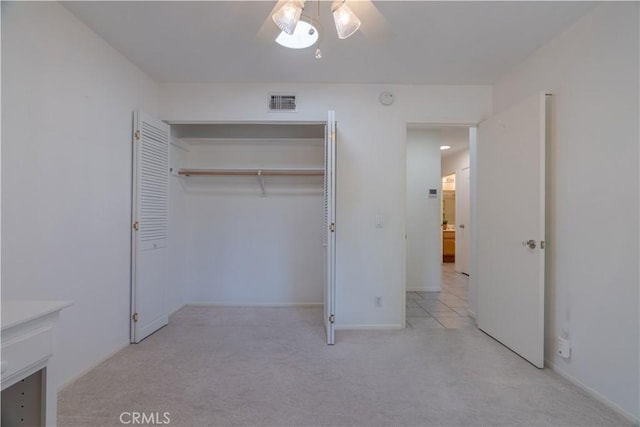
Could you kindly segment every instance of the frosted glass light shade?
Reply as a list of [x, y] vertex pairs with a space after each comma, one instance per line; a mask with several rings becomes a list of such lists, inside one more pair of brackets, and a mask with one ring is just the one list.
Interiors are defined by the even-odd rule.
[[344, 2], [340, 7], [336, 8], [333, 13], [336, 30], [340, 39], [346, 39], [355, 33], [359, 28], [361, 24], [360, 20]]
[[301, 49], [309, 47], [316, 43], [319, 37], [318, 29], [312, 24], [305, 21], [306, 17], [304, 17], [299, 22], [295, 29], [294, 33], [290, 35], [283, 31], [278, 36], [275, 41], [282, 46], [294, 49]]
[[287, 34], [292, 35], [300, 18], [303, 9], [301, 5], [294, 0], [290, 0], [282, 7], [272, 15], [272, 19], [279, 28]]

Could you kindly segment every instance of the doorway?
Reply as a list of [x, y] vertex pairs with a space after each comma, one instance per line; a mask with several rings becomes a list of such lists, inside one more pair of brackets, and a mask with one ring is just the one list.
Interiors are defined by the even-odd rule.
[[[469, 170], [469, 126], [445, 126], [407, 125], [406, 142], [407, 151], [406, 168], [407, 195], [406, 212], [406, 260], [405, 267], [406, 289], [406, 323], [408, 328], [453, 328], [471, 326], [474, 322], [468, 317], [469, 279], [458, 271], [454, 262], [458, 256], [455, 241], [458, 230], [457, 212], [460, 208], [458, 204], [463, 203], [468, 211], [468, 191], [466, 200], [457, 200], [454, 187], [455, 176], [464, 169]], [[468, 230], [466, 222], [463, 227]]]
[[446, 176], [442, 178], [442, 231], [442, 263], [455, 263], [456, 246], [456, 176], [455, 173]]
[[451, 147], [442, 149], [441, 165], [443, 220], [443, 263], [454, 263], [456, 272], [469, 275], [470, 229], [470, 139], [469, 128], [448, 128], [443, 139], [443, 147]]
[[424, 329], [456, 329], [474, 327], [475, 323], [469, 314], [469, 304], [468, 300], [469, 280], [468, 276], [456, 272], [453, 263], [442, 263], [441, 268], [441, 290], [434, 292], [407, 292], [406, 313], [407, 328], [419, 330]]
[[[477, 322], [477, 327], [539, 368], [544, 366], [544, 354], [545, 218], [545, 146], [550, 133], [548, 112], [552, 103], [550, 94], [539, 93], [485, 120], [476, 126], [468, 125], [469, 162], [470, 226], [468, 230], [471, 251], [469, 255], [469, 313]], [[407, 131], [407, 179], [406, 280], [405, 291], [411, 291], [408, 270], [410, 257], [415, 257], [409, 244], [411, 220], [410, 201], [411, 196], [409, 167], [411, 163], [411, 125]], [[515, 199], [510, 203], [509, 230], [504, 225], [504, 212], [497, 216], [497, 209], [503, 206], [495, 201]], [[405, 307], [408, 315], [414, 296], [402, 295], [407, 298]], [[517, 177], [517, 185], [512, 178], [505, 181], [504, 176]], [[512, 194], [515, 187], [523, 189], [516, 194]], [[428, 196], [438, 195], [429, 188]], [[435, 128], [423, 125], [422, 129]], [[447, 174], [444, 167], [440, 173]]]

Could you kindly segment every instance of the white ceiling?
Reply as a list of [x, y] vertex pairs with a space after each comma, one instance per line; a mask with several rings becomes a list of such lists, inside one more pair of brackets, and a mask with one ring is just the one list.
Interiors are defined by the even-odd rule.
[[451, 147], [450, 149], [441, 151], [442, 157], [448, 157], [454, 154], [469, 148], [469, 128], [465, 127], [444, 127], [442, 128], [437, 128], [441, 145], [447, 145]]
[[[317, 61], [313, 55], [315, 48], [296, 50], [283, 48], [272, 41], [279, 32], [272, 22], [266, 21], [276, 1], [140, 1], [79, 1], [64, 3], [65, 7], [158, 82], [209, 82], [228, 83], [261, 82], [453, 84], [492, 84], [510, 69], [594, 7], [594, 2], [488, 2], [374, 1], [375, 5], [387, 22], [383, 25], [356, 2], [348, 1], [354, 10], [363, 10], [361, 30], [349, 39], [338, 41], [330, 13], [330, 2], [324, 1], [320, 4], [321, 25], [327, 30], [321, 34], [323, 58]], [[318, 2], [307, 0], [304, 14], [317, 15]]]
[[440, 145], [447, 145], [452, 148], [445, 150], [441, 150], [441, 156], [444, 158], [469, 148], [469, 127], [463, 126], [437, 126], [417, 124], [409, 124], [409, 129], [428, 130], [432, 137], [436, 138]]

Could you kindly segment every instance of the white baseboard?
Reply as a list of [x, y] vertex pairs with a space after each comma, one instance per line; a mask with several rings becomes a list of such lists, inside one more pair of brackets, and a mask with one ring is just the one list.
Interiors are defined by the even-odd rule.
[[441, 287], [413, 287], [409, 288], [405, 288], [407, 292], [439, 292], [441, 291]]
[[169, 317], [170, 317], [178, 311], [184, 307], [185, 307], [186, 304], [182, 304], [180, 305], [172, 311], [169, 313]]
[[189, 302], [183, 306], [210, 307], [224, 307], [247, 308], [259, 308], [263, 307], [270, 308], [286, 308], [297, 307], [301, 308], [308, 307], [322, 307], [324, 303], [292, 303], [276, 304], [254, 303], [219, 303], [213, 302], [209, 303], [195, 302]]
[[383, 324], [377, 325], [379, 324], [371, 325], [351, 325], [347, 324], [341, 325], [339, 324], [335, 326], [335, 330], [398, 330], [403, 329], [401, 324]]
[[589, 387], [573, 376], [569, 374], [554, 364], [551, 360], [545, 359], [545, 365], [562, 377], [581, 389], [587, 394], [600, 402], [621, 416], [625, 418], [630, 422], [637, 426], [640, 425], [640, 420], [630, 413], [598, 392]]
[[129, 339], [125, 342], [120, 344], [117, 348], [95, 362], [80, 372], [72, 376], [58, 385], [58, 391], [61, 391], [86, 374], [125, 348], [130, 345]]
[[[58, 387], [58, 391], [61, 391], [86, 374], [90, 371], [116, 354], [132, 343], [128, 340], [121, 344], [114, 350], [91, 365], [77, 374], [74, 375], [65, 381], [60, 383]], [[185, 306], [184, 304], [179, 306], [169, 313], [169, 317]]]

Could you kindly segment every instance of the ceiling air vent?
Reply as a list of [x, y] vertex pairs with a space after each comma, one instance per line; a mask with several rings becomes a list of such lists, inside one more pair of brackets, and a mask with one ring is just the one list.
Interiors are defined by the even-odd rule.
[[273, 94], [269, 94], [269, 111], [276, 112], [297, 112], [296, 95]]

